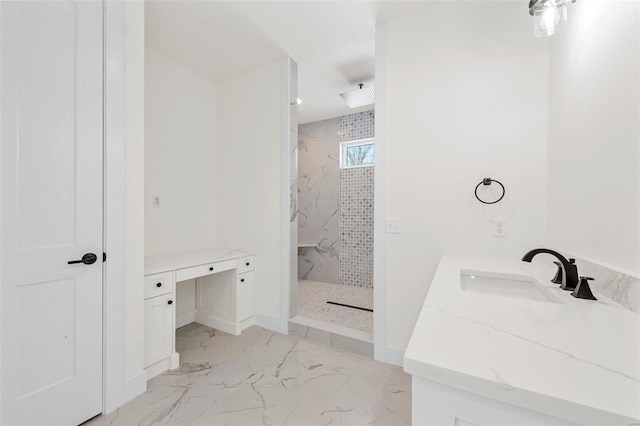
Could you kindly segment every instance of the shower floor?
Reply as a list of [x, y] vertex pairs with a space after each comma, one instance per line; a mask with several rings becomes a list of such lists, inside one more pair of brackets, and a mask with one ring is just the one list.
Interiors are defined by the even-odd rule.
[[325, 302], [329, 301], [356, 306], [364, 308], [373, 309], [373, 288], [361, 288], [299, 279], [297, 297], [297, 316], [309, 318], [366, 332], [373, 333], [373, 313], [357, 309], [328, 304]]

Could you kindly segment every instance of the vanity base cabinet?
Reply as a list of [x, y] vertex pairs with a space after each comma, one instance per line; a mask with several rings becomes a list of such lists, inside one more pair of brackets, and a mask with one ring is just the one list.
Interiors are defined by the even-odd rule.
[[175, 351], [175, 283], [172, 271], [145, 276], [144, 325], [144, 366], [149, 378], [165, 371], [179, 366], [179, 356]]
[[412, 424], [428, 426], [535, 426], [576, 426], [577, 424], [544, 414], [502, 402], [414, 376], [412, 376]]

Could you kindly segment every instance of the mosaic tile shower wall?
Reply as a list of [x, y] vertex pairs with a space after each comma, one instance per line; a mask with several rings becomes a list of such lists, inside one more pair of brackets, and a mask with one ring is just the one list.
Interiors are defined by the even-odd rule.
[[340, 142], [357, 140], [370, 138], [374, 138], [374, 131], [375, 111], [369, 111], [340, 117]]
[[[374, 167], [360, 167], [340, 170], [339, 239], [340, 283], [344, 285], [369, 288], [373, 287], [374, 195]], [[341, 117], [340, 124], [340, 142], [370, 138], [374, 137], [374, 111], [360, 113]]]

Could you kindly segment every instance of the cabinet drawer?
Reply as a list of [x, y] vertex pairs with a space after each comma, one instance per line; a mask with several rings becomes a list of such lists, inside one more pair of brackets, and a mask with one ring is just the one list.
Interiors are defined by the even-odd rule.
[[245, 256], [247, 257], [239, 258], [238, 261], [238, 273], [240, 274], [246, 272], [253, 271], [255, 268], [255, 256]]
[[171, 270], [170, 272], [158, 273], [159, 274], [148, 275], [144, 277], [144, 298], [147, 299], [153, 297], [158, 296], [172, 292], [174, 287], [173, 277], [173, 273]]
[[176, 281], [182, 281], [195, 278], [213, 274], [224, 271], [234, 269], [236, 268], [236, 261], [232, 259], [233, 260], [222, 261], [205, 264], [187, 268], [180, 269], [176, 271]]

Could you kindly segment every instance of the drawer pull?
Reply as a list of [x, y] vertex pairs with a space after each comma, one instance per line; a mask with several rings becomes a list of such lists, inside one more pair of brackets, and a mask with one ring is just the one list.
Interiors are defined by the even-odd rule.
[[212, 271], [215, 269], [213, 267], [209, 267], [209, 270]]
[[246, 280], [243, 278], [239, 281], [243, 282]]
[[250, 266], [250, 262], [246, 262], [246, 266]]
[[162, 283], [158, 282], [156, 285], [158, 288], [162, 286]]
[[172, 299], [171, 301], [170, 299], [167, 303], [170, 305], [173, 303]]

